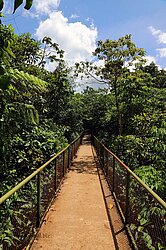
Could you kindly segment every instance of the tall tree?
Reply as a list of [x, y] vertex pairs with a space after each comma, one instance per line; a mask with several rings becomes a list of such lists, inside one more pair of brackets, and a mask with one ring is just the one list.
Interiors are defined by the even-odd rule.
[[115, 103], [117, 111], [118, 121], [118, 125], [119, 135], [121, 135], [123, 131], [122, 118], [122, 114], [120, 98], [122, 85], [126, 82], [121, 80], [131, 74], [130, 73], [129, 67], [134, 66], [136, 62], [139, 63], [143, 62], [143, 58], [145, 54], [144, 50], [141, 48], [137, 48], [135, 44], [132, 42], [131, 35], [127, 35], [116, 40], [109, 40], [101, 41], [101, 40], [97, 42], [97, 47], [94, 53], [93, 52], [94, 57], [94, 61], [101, 61], [101, 67], [93, 66], [93, 63], [89, 63], [87, 62], [79, 64], [76, 64], [76, 68], [78, 73], [82, 72], [86, 72], [88, 74], [92, 77], [92, 73], [94, 69], [96, 76], [94, 76], [95, 80], [100, 80], [98, 81], [106, 83], [109, 87], [110, 91], [112, 91], [115, 97]]
[[103, 42], [102, 40], [98, 41], [96, 51], [95, 49], [94, 56], [95, 56], [100, 60], [104, 61], [104, 65], [100, 70], [98, 73], [103, 79], [107, 80], [111, 90], [112, 90], [115, 96], [116, 108], [117, 108], [118, 122], [119, 135], [121, 135], [123, 131], [122, 118], [122, 114], [120, 104], [120, 97], [121, 85], [122, 83], [121, 78], [126, 74], [127, 76], [130, 72], [128, 68], [129, 66], [132, 67], [136, 60], [138, 61], [142, 61], [145, 54], [144, 50], [141, 48], [137, 48], [135, 44], [133, 43], [131, 39], [131, 35], [127, 35], [123, 37], [122, 37], [117, 40], [107, 40]]

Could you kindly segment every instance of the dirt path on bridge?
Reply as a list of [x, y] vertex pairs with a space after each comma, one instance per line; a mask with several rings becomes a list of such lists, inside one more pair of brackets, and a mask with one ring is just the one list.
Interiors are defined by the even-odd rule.
[[[89, 250], [99, 250], [130, 249], [128, 242], [112, 199], [110, 192], [108, 194], [108, 188], [104, 179], [104, 176], [100, 174], [100, 179], [95, 160], [93, 148], [90, 143], [81, 145], [77, 153], [77, 156], [74, 160], [70, 170], [64, 182], [58, 195], [50, 209], [36, 239], [32, 245], [31, 250], [37, 250], [41, 249], [46, 250], [78, 250], [82, 249]], [[105, 197], [105, 200], [110, 209], [109, 214], [111, 211], [113, 218], [108, 218], [108, 216], [103, 197], [103, 193]], [[102, 191], [101, 186], [102, 182], [105, 191]], [[110, 220], [114, 220], [113, 224]]]

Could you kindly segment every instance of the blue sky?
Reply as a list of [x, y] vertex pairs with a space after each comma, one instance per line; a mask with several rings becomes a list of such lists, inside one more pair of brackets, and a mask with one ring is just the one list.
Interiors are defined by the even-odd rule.
[[[23, 8], [19, 8], [13, 16], [11, 13], [12, 6], [8, 3], [12, 1], [5, 0], [5, 9], [4, 13], [7, 17], [2, 21], [6, 24], [11, 23], [15, 29], [15, 32], [20, 34], [26, 32], [32, 33], [35, 38], [40, 39], [45, 36], [50, 36], [55, 42], [59, 43], [60, 47], [66, 51], [65, 58], [71, 64], [77, 61], [86, 60], [90, 59], [92, 51], [94, 51], [96, 42], [97, 40], [116, 39], [126, 34], [132, 34], [132, 38], [138, 47], [144, 48], [147, 53], [148, 62], [152, 60], [158, 65], [163, 68], [166, 68], [166, 0], [81, 0], [34, 0], [33, 8], [29, 11], [25, 11]], [[52, 68], [54, 66], [49, 65], [48, 68]]]

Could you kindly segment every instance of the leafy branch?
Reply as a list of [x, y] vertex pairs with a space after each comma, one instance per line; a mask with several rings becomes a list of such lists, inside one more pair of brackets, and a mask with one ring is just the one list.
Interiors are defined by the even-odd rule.
[[[14, 0], [14, 8], [13, 12], [14, 14], [16, 10], [23, 2], [23, 0]], [[24, 8], [28, 10], [30, 9], [33, 3], [33, 0], [26, 0], [26, 4], [25, 4]], [[0, 10], [1, 12], [4, 6], [4, 0], [0, 0]]]

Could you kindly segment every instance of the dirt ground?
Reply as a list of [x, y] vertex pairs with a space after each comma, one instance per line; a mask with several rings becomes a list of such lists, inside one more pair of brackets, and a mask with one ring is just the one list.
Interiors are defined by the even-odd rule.
[[46, 216], [45, 220], [30, 250], [37, 250], [41, 249], [46, 250], [77, 250], [81, 249], [90, 250], [106, 250], [131, 249], [124, 230], [120, 221], [120, 218], [118, 214], [111, 194], [108, 188], [104, 177], [98, 169], [94, 150], [90, 143], [86, 143], [81, 145], [77, 153], [77, 157], [75, 158], [68, 174], [63, 183], [59, 194], [55, 200]]

